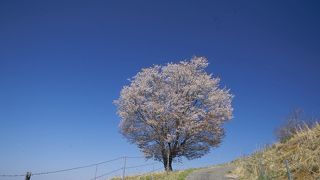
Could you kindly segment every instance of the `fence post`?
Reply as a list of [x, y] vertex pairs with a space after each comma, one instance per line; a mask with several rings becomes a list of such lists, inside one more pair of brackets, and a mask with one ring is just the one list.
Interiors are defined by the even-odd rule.
[[264, 178], [265, 176], [265, 172], [262, 162], [262, 161], [260, 157], [259, 164], [259, 172], [260, 170], [259, 174], [260, 172], [260, 177]]
[[126, 179], [125, 178], [125, 174], [126, 162], [126, 156], [124, 156], [124, 164], [123, 169], [122, 180]]
[[154, 180], [154, 163], [152, 166], [152, 175], [151, 173], [152, 177], [152, 180]]
[[97, 175], [98, 165], [96, 165], [95, 172], [94, 180], [96, 180]]
[[286, 170], [287, 170], [288, 180], [293, 180], [292, 176], [291, 175], [290, 168], [289, 170], [288, 160], [285, 160]]
[[30, 180], [31, 178], [31, 172], [27, 172], [26, 177], [25, 175], [25, 180]]

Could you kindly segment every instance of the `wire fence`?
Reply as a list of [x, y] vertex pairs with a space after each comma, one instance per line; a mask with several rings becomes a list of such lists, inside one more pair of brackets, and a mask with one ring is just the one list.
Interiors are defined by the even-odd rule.
[[[140, 156], [124, 156], [116, 158], [96, 163], [89, 164], [85, 165], [68, 168], [49, 171], [37, 172], [27, 172], [23, 174], [0, 174], [0, 178], [13, 179], [15, 178], [20, 180], [30, 180], [34, 178], [32, 177], [43, 176], [53, 174], [57, 174], [65, 172], [73, 171], [81, 169], [93, 168], [94, 166], [95, 170], [94, 175], [93, 177], [88, 179], [83, 179], [86, 180], [110, 179], [112, 176], [114, 177], [116, 173], [121, 173], [120, 175], [122, 180], [124, 180], [126, 176], [136, 175], [140, 176], [142, 174], [146, 174], [154, 172], [163, 169], [162, 167], [157, 167], [155, 170], [155, 165], [159, 166], [161, 164], [157, 162], [149, 163], [132, 164], [128, 164], [128, 160], [133, 159], [145, 159], [144, 157]], [[110, 163], [116, 162], [114, 161], [118, 161], [118, 168], [111, 169], [111, 171], [109, 167], [108, 170], [98, 174], [99, 167], [103, 165], [108, 164], [115, 165]], [[150, 169], [146, 169], [142, 170], [141, 168], [145, 168], [143, 167], [147, 167]], [[135, 171], [129, 172], [129, 171], [133, 169], [135, 169]], [[122, 166], [121, 164], [122, 161]]]

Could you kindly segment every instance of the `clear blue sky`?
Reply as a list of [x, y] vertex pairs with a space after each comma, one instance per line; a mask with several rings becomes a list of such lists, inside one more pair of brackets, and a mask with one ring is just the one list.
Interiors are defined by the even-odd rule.
[[[228, 87], [235, 96], [233, 104], [234, 110], [234, 119], [226, 124], [226, 137], [220, 147], [201, 159], [186, 161], [178, 167], [197, 167], [229, 161], [244, 153], [251, 153], [260, 145], [275, 142], [273, 132], [291, 110], [297, 107], [303, 108], [309, 116], [320, 116], [320, 14], [318, 1], [289, 0], [285, 1], [234, 1], [229, 0], [209, 1], [44, 1], [29, 1], [1, 0], [0, 5], [0, 173], [23, 173], [29, 170], [33, 172], [60, 169], [106, 160], [125, 155], [136, 156], [142, 155], [135, 146], [127, 143], [118, 132], [119, 119], [112, 101], [118, 98], [121, 89], [141, 68], [190, 58], [195, 55], [208, 57], [210, 64], [207, 71], [222, 78], [222, 85]], [[52, 176], [45, 176], [33, 179], [51, 180], [55, 177], [62, 179], [86, 179], [93, 176], [94, 168]], [[98, 173], [120, 167], [113, 164]], [[139, 162], [129, 162], [134, 165]]]

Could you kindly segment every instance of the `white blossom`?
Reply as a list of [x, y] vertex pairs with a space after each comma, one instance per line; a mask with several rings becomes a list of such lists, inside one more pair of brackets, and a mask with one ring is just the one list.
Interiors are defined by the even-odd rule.
[[122, 88], [119, 100], [114, 101], [118, 108], [118, 113], [121, 119], [120, 126], [121, 133], [132, 143], [135, 143], [144, 153], [146, 158], [151, 158], [163, 162], [166, 169], [170, 171], [172, 160], [184, 157], [191, 159], [198, 158], [209, 152], [211, 147], [217, 147], [220, 143], [224, 135], [223, 123], [231, 119], [233, 110], [231, 104], [233, 96], [228, 89], [219, 87], [220, 79], [209, 74], [204, 70], [208, 65], [207, 59], [202, 57], [195, 57], [188, 61], [182, 61], [178, 63], [169, 63], [164, 66], [160, 66], [156, 65], [152, 67], [143, 69], [135, 76], [130, 80], [131, 84]]

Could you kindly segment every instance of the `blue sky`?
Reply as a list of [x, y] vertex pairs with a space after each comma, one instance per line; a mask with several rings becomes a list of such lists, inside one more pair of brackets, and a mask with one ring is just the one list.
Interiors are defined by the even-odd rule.
[[[233, 104], [234, 110], [234, 119], [226, 124], [226, 136], [221, 146], [202, 158], [173, 165], [179, 168], [203, 166], [230, 161], [241, 155], [253, 152], [259, 146], [276, 141], [272, 132], [285, 118], [291, 110], [297, 107], [303, 108], [306, 114], [313, 116], [320, 116], [320, 40], [319, 5], [317, 1], [193, 1], [35, 1], [26, 1], [2, 0], [0, 4], [0, 174], [11, 174], [52, 170], [93, 163], [125, 155], [130, 156], [138, 156], [142, 155], [135, 146], [127, 143], [118, 132], [119, 119], [112, 101], [118, 98], [121, 88], [129, 83], [128, 79], [135, 75], [141, 68], [190, 58], [195, 55], [207, 57], [210, 63], [207, 71], [222, 78], [222, 86], [228, 87], [235, 96]], [[93, 176], [95, 170], [91, 168], [68, 173], [32, 178], [41, 180], [62, 179], [87, 179]], [[117, 162], [100, 169], [98, 174], [120, 167], [122, 162]], [[144, 162], [141, 160], [131, 160], [130, 164], [135, 165]]]

